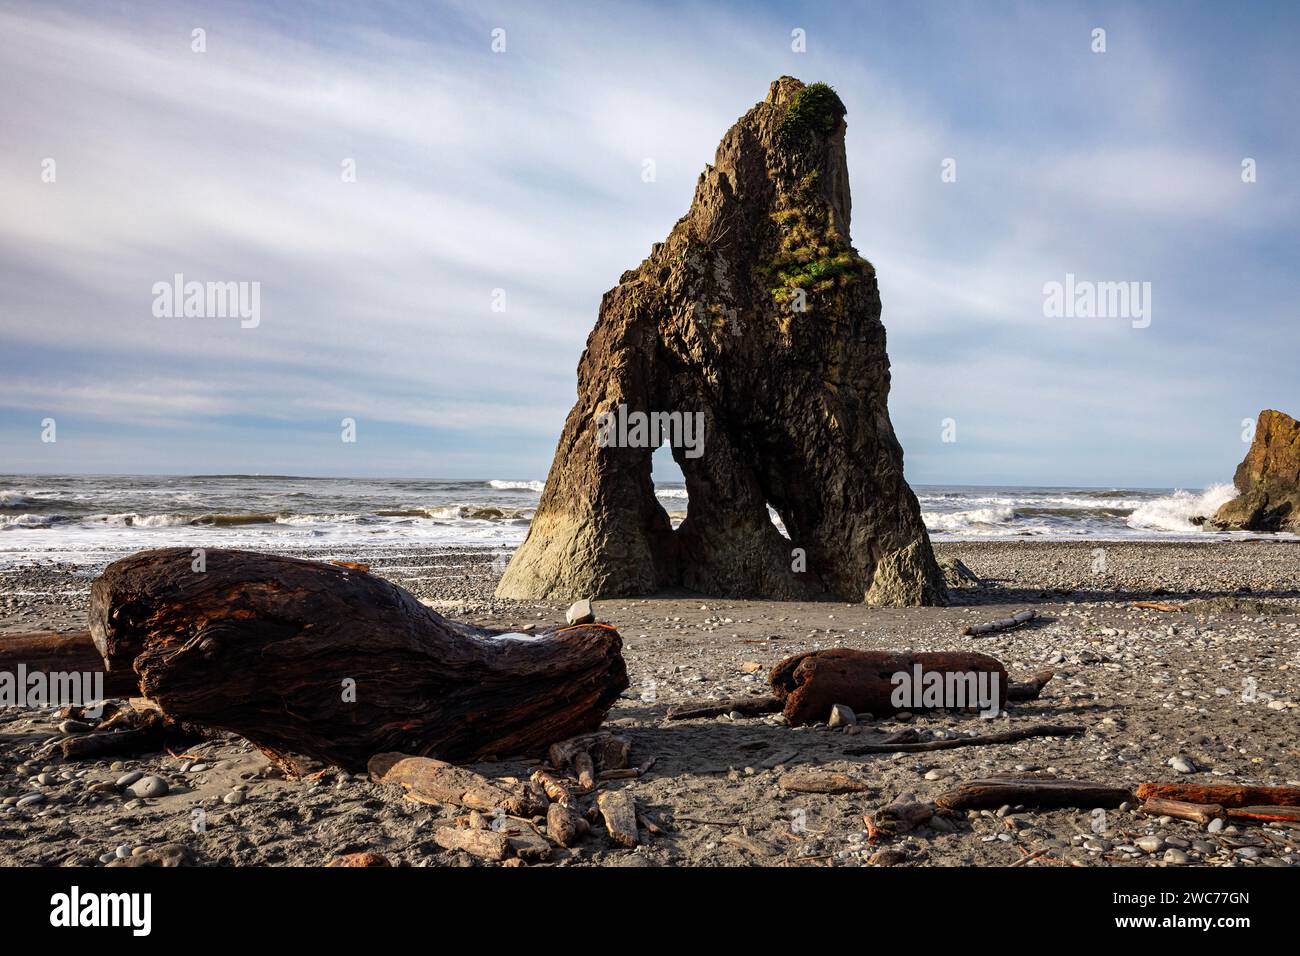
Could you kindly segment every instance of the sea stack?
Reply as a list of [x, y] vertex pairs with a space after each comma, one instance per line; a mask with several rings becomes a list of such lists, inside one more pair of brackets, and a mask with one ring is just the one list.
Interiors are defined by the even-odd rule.
[[1277, 410], [1264, 410], [1259, 415], [1252, 444], [1245, 458], [1236, 469], [1233, 483], [1241, 494], [1220, 507], [1209, 523], [1221, 529], [1271, 532], [1280, 531], [1300, 532], [1300, 422]]
[[[727, 133], [698, 181], [690, 210], [642, 263], [605, 295], [578, 369], [578, 399], [567, 419], [528, 537], [513, 557], [497, 589], [500, 598], [559, 599], [640, 595], [678, 587], [709, 595], [790, 600], [822, 596], [877, 605], [943, 604], [946, 592], [915, 497], [903, 478], [903, 456], [887, 410], [890, 373], [875, 270], [850, 243], [850, 196], [845, 147], [845, 107], [832, 88], [783, 76]], [[689, 493], [687, 517], [676, 530], [654, 494], [652, 455], [661, 439], [671, 444]], [[775, 527], [768, 506], [778, 514], [789, 538]]]

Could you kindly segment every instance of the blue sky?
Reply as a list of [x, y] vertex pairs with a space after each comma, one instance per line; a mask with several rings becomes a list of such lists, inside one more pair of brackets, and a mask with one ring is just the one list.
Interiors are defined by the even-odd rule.
[[[576, 365], [603, 293], [673, 227], [724, 132], [782, 73], [833, 84], [846, 104], [855, 245], [878, 269], [893, 372], [891, 411], [913, 483], [1200, 486], [1229, 479], [1244, 450], [1241, 422], [1267, 406], [1300, 413], [1297, 367], [1300, 141], [1300, 13], [1292, 4], [1030, 4], [1000, 3], [630, 4], [337, 3], [281, 4], [0, 3], [0, 209], [0, 471], [543, 477], [574, 394]], [[152, 285], [179, 272], [190, 279], [261, 282], [261, 321], [154, 318]], [[1044, 317], [1043, 286], [1069, 273], [1091, 280], [1151, 282], [1152, 322]], [[357, 442], [339, 441], [342, 418], [357, 420]], [[57, 420], [57, 442], [40, 441], [44, 418]], [[1243, 158], [1256, 160], [1257, 182], [1242, 183]], [[492, 29], [505, 29], [506, 52], [491, 51]], [[193, 29], [206, 30], [206, 53], [191, 50]], [[806, 53], [791, 51], [793, 29], [806, 31]], [[956, 159], [957, 181], [941, 181], [944, 159]], [[1106, 30], [1106, 52], [1093, 53], [1093, 29]], [[356, 160], [356, 182], [342, 182], [343, 160]], [[956, 442], [942, 442], [944, 419], [956, 420]], [[492, 311], [492, 290], [505, 289], [505, 312]], [[42, 182], [44, 159], [55, 159], [55, 182]], [[642, 181], [644, 159], [655, 160], [656, 181]]]

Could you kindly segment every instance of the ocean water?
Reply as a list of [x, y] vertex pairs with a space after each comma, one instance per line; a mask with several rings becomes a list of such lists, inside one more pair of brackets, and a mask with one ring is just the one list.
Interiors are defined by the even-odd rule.
[[[509, 551], [522, 541], [544, 485], [537, 479], [448, 480], [306, 478], [287, 476], [200, 476], [168, 477], [0, 475], [0, 568], [33, 560], [102, 562], [145, 548], [176, 546], [303, 550], [343, 556], [365, 546], [476, 546]], [[1205, 489], [1110, 489], [961, 486], [914, 486], [930, 534], [936, 541], [1031, 538], [1062, 539], [1207, 539], [1220, 533], [1200, 529], [1190, 519], [1211, 513], [1235, 493], [1229, 484]], [[681, 482], [658, 485], [656, 495], [676, 525], [685, 516], [689, 498]]]

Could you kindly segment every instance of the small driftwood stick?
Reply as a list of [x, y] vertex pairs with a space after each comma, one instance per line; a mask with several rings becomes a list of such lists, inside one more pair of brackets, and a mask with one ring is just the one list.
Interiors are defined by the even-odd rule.
[[1198, 823], [1204, 825], [1214, 819], [1225, 815], [1224, 807], [1216, 804], [1201, 804], [1155, 797], [1148, 799], [1138, 808], [1141, 813], [1153, 816], [1166, 816]]
[[763, 697], [747, 697], [701, 705], [680, 705], [670, 708], [667, 714], [668, 720], [680, 720], [706, 718], [713, 718], [736, 711], [747, 717], [759, 716], [782, 711], [781, 701], [771, 695]]
[[624, 847], [633, 848], [638, 844], [639, 840], [636, 802], [631, 794], [625, 790], [602, 792], [597, 798], [597, 805], [611, 839]]
[[805, 793], [840, 794], [866, 791], [870, 788], [865, 784], [844, 773], [829, 771], [791, 771], [781, 775], [778, 780], [778, 786], [786, 790]]
[[917, 827], [929, 822], [934, 815], [935, 809], [933, 804], [915, 801], [890, 804], [863, 818], [868, 824], [868, 839], [873, 842], [881, 836], [893, 836], [912, 831]]
[[434, 833], [434, 841], [443, 849], [463, 851], [477, 857], [492, 861], [501, 861], [510, 856], [512, 849], [508, 837], [503, 833], [488, 829], [470, 829], [450, 825], [438, 827]]
[[998, 807], [1008, 804], [1042, 807], [1113, 807], [1133, 799], [1130, 789], [1095, 782], [1046, 778], [992, 778], [966, 782], [936, 798], [934, 802], [937, 807], [949, 810], [962, 810]]
[[547, 836], [563, 847], [573, 847], [589, 832], [590, 827], [586, 820], [580, 816], [569, 807], [556, 801], [547, 808]]
[[550, 800], [567, 807], [573, 807], [575, 802], [571, 792], [563, 780], [553, 772], [539, 767], [530, 775], [530, 782], [540, 785], [546, 795]]
[[893, 743], [885, 742], [862, 745], [844, 750], [846, 754], [855, 755], [902, 752], [924, 752], [967, 747], [1011, 743], [1035, 737], [1054, 736], [1079, 736], [1087, 730], [1084, 726], [1037, 724], [1025, 728], [972, 737], [939, 739], [930, 741]]
[[1209, 785], [1170, 783], [1142, 783], [1136, 792], [1139, 799], [1162, 798], [1202, 804], [1218, 804], [1226, 809], [1259, 806], [1300, 806], [1300, 787], [1270, 787], [1235, 785]]
[[995, 620], [991, 622], [966, 626], [960, 633], [964, 636], [977, 636], [1017, 628], [1038, 618], [1037, 610], [1029, 609], [1015, 614], [1009, 617]]
[[1046, 670], [1035, 675], [1027, 681], [1010, 683], [1007, 687], [1007, 700], [1012, 701], [1023, 701], [1037, 699], [1040, 695], [1043, 689], [1054, 677], [1054, 671]]

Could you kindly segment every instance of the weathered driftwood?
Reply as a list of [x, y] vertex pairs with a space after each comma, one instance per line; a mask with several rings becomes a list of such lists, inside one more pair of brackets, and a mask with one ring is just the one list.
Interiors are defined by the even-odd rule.
[[589, 824], [570, 807], [559, 802], [550, 803], [546, 813], [548, 837], [563, 847], [573, 847], [591, 830]]
[[998, 807], [1009, 804], [1037, 807], [1113, 807], [1133, 799], [1130, 789], [1095, 782], [1046, 778], [1007, 778], [983, 779], [970, 781], [940, 795], [934, 801], [936, 807], [949, 810], [962, 810]]
[[544, 811], [545, 803], [538, 803], [533, 793], [525, 787], [507, 787], [468, 769], [430, 758], [409, 756], [395, 753], [376, 754], [368, 763], [368, 773], [374, 783], [400, 785], [412, 801], [429, 804], [448, 804], [480, 811], [500, 811], [521, 816]]
[[634, 848], [639, 841], [637, 806], [633, 797], [627, 790], [601, 792], [597, 798], [597, 805], [611, 839], [616, 843], [628, 848]]
[[1011, 743], [1035, 737], [1054, 736], [1077, 736], [1085, 733], [1086, 727], [1074, 725], [1035, 724], [1022, 728], [971, 737], [946, 738], [920, 742], [906, 742], [898, 743], [882, 742], [865, 744], [846, 749], [845, 754], [860, 755], [876, 753], [924, 752], [967, 747]]
[[1134, 608], [1154, 610], [1166, 613], [1176, 612], [1182, 610], [1181, 606], [1170, 602], [1148, 601], [1137, 601], [1132, 604]]
[[774, 696], [736, 698], [731, 700], [698, 705], [679, 705], [671, 707], [667, 713], [667, 720], [680, 720], [706, 718], [713, 718], [735, 712], [747, 717], [759, 716], [782, 711], [782, 702]]
[[1054, 671], [1046, 670], [1035, 675], [1025, 682], [1012, 682], [1007, 686], [1006, 693], [1007, 700], [1015, 702], [1037, 699], [1045, 687], [1054, 677]]
[[845, 773], [829, 771], [792, 771], [782, 774], [778, 779], [778, 785], [783, 789], [797, 792], [827, 794], [840, 794], [866, 791], [871, 788]]
[[143, 692], [173, 718], [238, 732], [293, 772], [296, 753], [359, 771], [371, 755], [391, 751], [456, 760], [543, 752], [550, 743], [594, 730], [627, 683], [619, 633], [609, 626], [583, 625], [531, 635], [510, 635], [442, 618], [398, 586], [367, 573], [326, 564], [250, 552], [208, 550], [201, 571], [187, 548], [142, 552], [110, 565], [93, 584], [89, 630], [111, 673], [136, 673]]
[[977, 636], [1017, 628], [1036, 619], [1038, 615], [1037, 610], [1029, 609], [1005, 618], [997, 619], [991, 622], [969, 625], [960, 632], [964, 636]]
[[442, 848], [455, 851], [462, 851], [474, 856], [491, 861], [502, 861], [511, 855], [512, 849], [509, 839], [504, 833], [488, 829], [476, 829], [464, 828], [452, 825], [436, 827], [433, 840]]
[[925, 674], [987, 674], [990, 687], [996, 678], [997, 694], [1005, 701], [1008, 682], [1004, 665], [988, 655], [970, 652], [927, 652], [909, 653], [836, 648], [795, 655], [779, 663], [769, 674], [769, 682], [776, 696], [782, 703], [784, 715], [791, 724], [801, 724], [824, 720], [835, 704], [844, 704], [859, 713], [879, 714], [921, 708], [912, 701], [895, 707], [894, 698], [895, 688], [894, 675], [903, 673], [913, 678], [919, 665], [923, 680]]
[[53, 746], [68, 760], [92, 759], [129, 754], [157, 752], [167, 747], [183, 747], [205, 736], [200, 728], [174, 721], [158, 711], [144, 705], [123, 707], [111, 704], [115, 711], [98, 724], [94, 732], [64, 738]]
[[1250, 820], [1259, 822], [1300, 824], [1300, 807], [1294, 806], [1255, 806], [1227, 809], [1225, 812], [1228, 817], [1235, 820]]
[[935, 806], [930, 803], [909, 800], [893, 803], [863, 817], [867, 830], [869, 840], [874, 841], [882, 837], [896, 836], [913, 830], [917, 827], [929, 822], [934, 815]]
[[95, 645], [88, 630], [63, 632], [47, 631], [0, 635], [0, 671], [18, 675], [21, 666], [28, 673], [103, 674], [103, 693], [106, 698], [123, 698], [140, 694], [137, 676], [128, 669], [124, 671], [107, 671], [103, 658]]
[[1190, 783], [1165, 783], [1153, 782], [1140, 784], [1136, 792], [1139, 799], [1161, 798], [1203, 804], [1216, 804], [1226, 809], [1253, 806], [1300, 806], [1300, 787], [1268, 787], [1225, 784], [1205, 785]]
[[1203, 804], [1155, 797], [1147, 800], [1138, 808], [1141, 813], [1153, 816], [1166, 816], [1198, 823], [1204, 825], [1214, 819], [1225, 815], [1224, 807], [1216, 804]]
[[[595, 733], [582, 735], [552, 744], [548, 750], [548, 758], [552, 766], [561, 770], [572, 767], [577, 772], [580, 768], [603, 771], [627, 768], [631, 749], [630, 740], [607, 731], [600, 731]], [[586, 768], [589, 760], [592, 767]]]
[[530, 783], [534, 783], [540, 786], [548, 799], [567, 807], [573, 807], [575, 803], [574, 797], [563, 779], [553, 772], [539, 767], [530, 775]]

